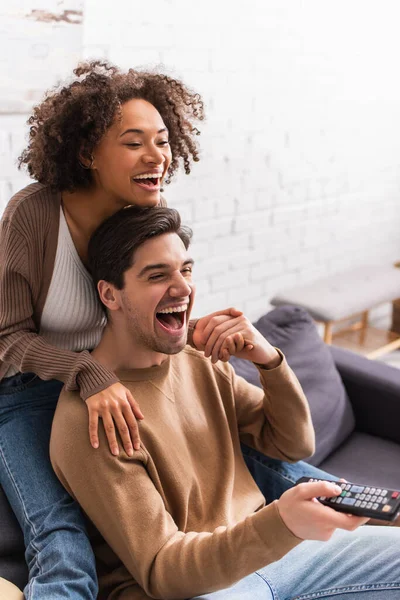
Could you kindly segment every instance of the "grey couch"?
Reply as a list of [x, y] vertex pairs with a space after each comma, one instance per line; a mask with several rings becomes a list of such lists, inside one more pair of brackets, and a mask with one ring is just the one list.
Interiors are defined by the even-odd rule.
[[[317, 332], [312, 320], [304, 310], [293, 306], [284, 306], [276, 309], [264, 316], [255, 324], [271, 343], [281, 348], [300, 381], [309, 401], [316, 433], [317, 449], [310, 462], [326, 470], [351, 481], [400, 489], [400, 371], [384, 364], [368, 360], [352, 353], [324, 345]], [[0, 576], [10, 580], [22, 588], [27, 578], [22, 535], [17, 522], [0, 487]], [[237, 372], [253, 383], [258, 384], [257, 371], [249, 362], [232, 359], [232, 364]]]

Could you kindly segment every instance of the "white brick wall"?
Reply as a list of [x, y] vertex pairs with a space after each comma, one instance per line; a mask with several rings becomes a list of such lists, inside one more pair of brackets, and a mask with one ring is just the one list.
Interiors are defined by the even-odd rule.
[[[268, 300], [278, 289], [368, 262], [400, 260], [400, 81], [397, 76], [400, 41], [397, 30], [400, 8], [396, 0], [367, 1], [285, 0], [254, 0], [246, 3], [204, 0], [200, 5], [188, 5], [187, 0], [154, 0], [135, 9], [131, 1], [103, 2], [84, 0], [84, 25], [63, 23], [39, 24], [53, 35], [52, 53], [61, 43], [63, 59], [54, 66], [38, 55], [34, 79], [27, 72], [34, 59], [16, 71], [18, 85], [13, 86], [13, 68], [6, 83], [13, 95], [26, 80], [35, 82], [34, 90], [59, 77], [61, 65], [66, 69], [80, 52], [84, 58], [104, 56], [123, 67], [163, 63], [169, 72], [178, 76], [202, 94], [207, 106], [207, 121], [201, 128], [201, 162], [195, 165], [189, 178], [181, 173], [165, 193], [170, 203], [180, 209], [186, 222], [193, 227], [198, 289], [197, 314], [234, 303], [254, 319], [268, 308]], [[10, 189], [20, 182], [11, 161], [15, 153], [11, 133], [21, 140], [22, 120], [14, 114], [0, 117], [0, 150], [3, 165], [0, 170], [0, 199], [3, 203]], [[13, 46], [14, 57], [20, 62], [28, 50], [29, 40]], [[48, 0], [50, 13], [60, 9], [58, 0]], [[61, 7], [80, 1], [64, 0]], [[30, 11], [35, 0], [25, 0]], [[5, 17], [0, 13], [0, 29]]]

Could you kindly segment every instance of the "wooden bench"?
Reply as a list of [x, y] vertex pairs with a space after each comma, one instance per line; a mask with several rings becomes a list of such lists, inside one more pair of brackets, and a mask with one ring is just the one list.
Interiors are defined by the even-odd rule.
[[369, 325], [369, 311], [373, 308], [382, 304], [391, 302], [400, 296], [400, 269], [387, 265], [368, 265], [317, 280], [309, 284], [292, 288], [279, 293], [271, 300], [271, 304], [275, 306], [286, 304], [301, 306], [309, 312], [316, 322], [323, 324], [324, 328], [323, 338], [326, 343], [340, 346], [360, 353], [370, 358], [375, 358], [383, 354], [400, 348], [400, 334], [389, 330], [378, 329]]

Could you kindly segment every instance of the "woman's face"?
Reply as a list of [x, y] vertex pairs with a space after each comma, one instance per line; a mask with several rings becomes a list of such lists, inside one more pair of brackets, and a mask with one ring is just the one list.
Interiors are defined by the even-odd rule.
[[96, 188], [106, 193], [110, 197], [110, 201], [115, 201], [124, 205], [153, 206], [159, 204], [161, 183], [166, 174], [171, 162], [171, 152], [168, 139], [168, 132], [160, 114], [153, 105], [143, 99], [133, 99], [122, 104], [122, 119], [116, 119], [94, 150], [93, 154], [92, 173]]

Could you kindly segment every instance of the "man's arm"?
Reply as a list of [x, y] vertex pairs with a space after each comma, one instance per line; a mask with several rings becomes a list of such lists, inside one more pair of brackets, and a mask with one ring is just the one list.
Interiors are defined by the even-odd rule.
[[80, 400], [71, 395], [60, 398], [54, 421], [50, 448], [53, 466], [62, 483], [74, 497], [134, 578], [149, 596], [156, 598], [187, 598], [206, 592], [225, 588], [256, 570], [280, 558], [301, 541], [288, 530], [281, 518], [276, 503], [263, 508], [232, 527], [221, 526], [210, 532], [180, 532], [157, 488], [157, 474], [152, 461], [145, 449], [137, 451], [131, 459], [123, 453], [118, 457], [113, 457], [107, 450], [104, 442], [97, 451], [92, 448], [85, 434], [85, 411]]
[[[272, 457], [290, 461], [295, 461], [309, 456], [314, 452], [315, 438], [308, 402], [296, 377], [281, 352], [274, 348], [251, 323], [245, 316], [241, 315], [228, 319], [215, 313], [197, 325], [195, 340], [199, 349], [203, 350], [205, 355], [210, 357], [216, 368], [230, 378], [232, 384], [240, 436], [243, 442]], [[232, 355], [254, 363], [258, 369], [263, 390], [252, 385], [236, 375], [230, 365], [223, 365]]]
[[315, 447], [315, 435], [307, 400], [296, 377], [281, 353], [281, 363], [273, 369], [266, 369], [257, 365], [263, 390], [254, 386], [234, 373], [233, 368], [229, 365], [231, 373], [236, 412], [240, 438], [242, 442], [274, 458], [292, 462], [303, 459], [313, 454]]

